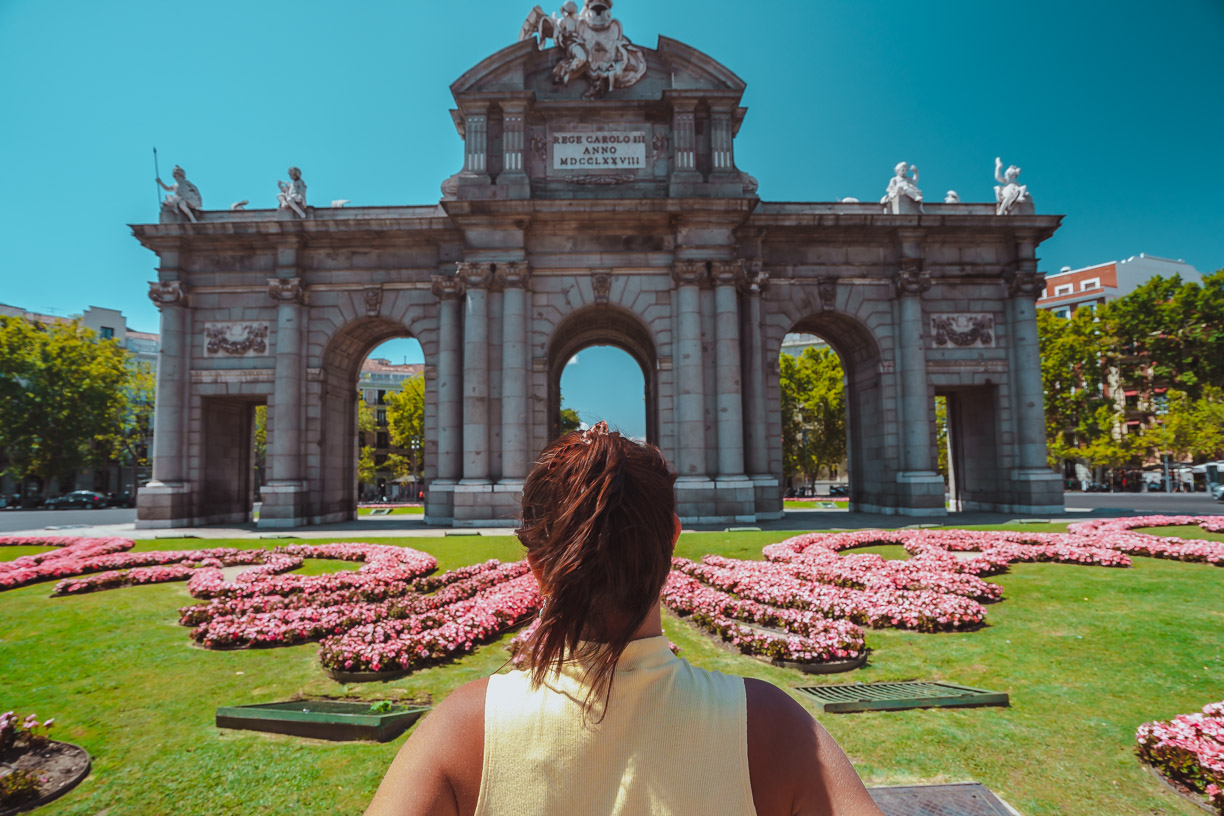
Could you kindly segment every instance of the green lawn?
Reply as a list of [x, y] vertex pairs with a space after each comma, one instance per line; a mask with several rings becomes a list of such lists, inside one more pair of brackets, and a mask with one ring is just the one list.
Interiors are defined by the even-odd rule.
[[831, 509], [825, 505], [831, 504], [835, 504], [839, 510], [848, 508], [848, 499], [817, 499], [815, 500], [786, 500], [784, 503], [784, 509]]
[[[424, 510], [423, 506], [415, 506], [413, 507], [403, 507], [391, 508], [387, 515], [395, 516], [404, 515], [424, 515]], [[359, 508], [358, 513], [359, 516], [371, 516], [376, 508]]]
[[[1133, 757], [1133, 733], [1140, 722], [1190, 712], [1224, 696], [1224, 569], [1139, 558], [1129, 570], [1045, 564], [1016, 565], [1009, 574], [991, 579], [1005, 587], [1005, 601], [989, 606], [989, 627], [972, 633], [925, 635], [889, 630], [868, 632], [872, 656], [866, 668], [824, 682], [940, 679], [1012, 693], [1012, 708], [819, 715], [870, 784], [977, 780], [997, 791], [1026, 816], [1045, 814], [1192, 814], [1196, 811], [1163, 791]], [[361, 813], [400, 744], [335, 744], [215, 729], [212, 716], [219, 705], [267, 702], [299, 694], [442, 698], [459, 684], [502, 669], [506, 652], [496, 643], [450, 665], [428, 669], [390, 683], [343, 687], [319, 671], [315, 646], [213, 653], [192, 647], [175, 611], [192, 601], [181, 582], [51, 600], [49, 583], [0, 594], [0, 709], [57, 717], [58, 737], [83, 744], [94, 757], [94, 772], [78, 790], [39, 812], [51, 815], [144, 814]], [[792, 686], [812, 682], [812, 678], [727, 652], [669, 614], [666, 631], [694, 664]], [[510, 537], [380, 539], [430, 551], [444, 569], [492, 558], [519, 558], [522, 546]], [[682, 536], [677, 553], [690, 558], [709, 552], [736, 557], [760, 557], [760, 547], [786, 537], [778, 533], [695, 533]], [[282, 542], [161, 541], [141, 543], [140, 549], [273, 546]], [[310, 573], [357, 567], [343, 562], [307, 561]], [[901, 547], [885, 546], [862, 550], [903, 558]], [[4, 547], [0, 559], [36, 550]]]

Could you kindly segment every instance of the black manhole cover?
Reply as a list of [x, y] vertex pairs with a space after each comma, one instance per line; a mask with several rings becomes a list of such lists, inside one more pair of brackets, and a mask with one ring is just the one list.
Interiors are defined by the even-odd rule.
[[831, 685], [800, 687], [796, 690], [817, 701], [825, 713], [897, 710], [916, 708], [947, 707], [1009, 706], [1008, 694], [939, 682], [912, 681], [887, 683]]
[[988, 788], [976, 783], [961, 783], [944, 785], [884, 787], [868, 789], [869, 794], [885, 816], [1014, 816], [1015, 812], [1006, 807]]

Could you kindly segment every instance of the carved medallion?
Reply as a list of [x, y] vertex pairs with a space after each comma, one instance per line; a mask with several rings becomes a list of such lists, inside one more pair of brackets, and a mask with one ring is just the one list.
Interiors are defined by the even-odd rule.
[[924, 271], [922, 259], [918, 258], [907, 258], [903, 260], [898, 276], [893, 280], [897, 296], [921, 294], [931, 289], [933, 284], [932, 278], [929, 272]]
[[992, 348], [996, 345], [994, 316], [990, 314], [941, 314], [930, 316], [931, 334], [936, 347], [954, 346], [960, 348]]
[[821, 306], [822, 310], [829, 310], [834, 307], [838, 280], [835, 276], [824, 276], [817, 279], [817, 289], [821, 302]]
[[596, 303], [604, 304], [608, 302], [610, 294], [612, 282], [612, 277], [610, 273], [604, 272], [597, 272], [592, 275], [592, 282]]
[[304, 292], [300, 278], [269, 278], [268, 283], [268, 294], [274, 300], [281, 303], [302, 303]]
[[381, 287], [368, 287], [364, 289], [364, 297], [367, 316], [376, 316], [380, 313], [383, 297], [383, 291]]
[[270, 331], [270, 323], [236, 322], [211, 322], [204, 325], [205, 357], [248, 357], [263, 356], [268, 353], [268, 339]]

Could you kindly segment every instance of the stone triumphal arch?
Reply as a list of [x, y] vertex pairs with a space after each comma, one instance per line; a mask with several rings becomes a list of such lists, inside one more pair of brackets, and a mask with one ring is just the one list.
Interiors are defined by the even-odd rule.
[[782, 506], [778, 353], [788, 331], [817, 332], [840, 354], [846, 369], [852, 507], [920, 517], [945, 514], [944, 482], [936, 472], [935, 395], [949, 397], [955, 504], [1025, 514], [1061, 510], [1061, 484], [1046, 466], [1034, 301], [1043, 285], [1034, 250], [1057, 229], [1060, 217], [1037, 215], [1011, 167], [994, 203], [922, 203], [915, 172], [899, 164], [882, 203], [772, 203], [758, 199], [756, 180], [736, 167], [735, 140], [744, 117], [742, 80], [713, 58], [664, 36], [653, 50], [629, 43], [606, 3], [589, 0], [580, 14], [529, 17], [520, 41], [485, 59], [453, 83], [453, 120], [465, 147], [463, 169], [443, 183], [442, 202], [430, 206], [310, 207], [300, 172], [283, 186], [276, 210], [205, 211], [177, 200], [134, 233], [161, 261], [149, 294], [162, 311], [162, 346], [156, 412], [154, 480], [140, 495], [139, 524], [167, 526], [249, 520], [253, 408], [268, 405], [268, 471], [259, 525], [274, 527], [345, 520], [356, 514], [355, 401], [359, 363], [380, 341], [405, 335], [419, 339], [426, 360], [426, 518], [463, 525], [509, 522], [532, 458], [558, 430], [560, 369], [575, 350], [594, 343], [618, 345], [641, 365], [646, 385], [648, 436], [676, 465], [679, 509], [684, 518], [743, 522], [779, 516]]

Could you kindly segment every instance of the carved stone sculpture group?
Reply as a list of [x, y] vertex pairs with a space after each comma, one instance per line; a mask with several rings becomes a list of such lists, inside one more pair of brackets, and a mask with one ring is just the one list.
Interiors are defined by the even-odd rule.
[[554, 83], [566, 86], [574, 79], [585, 76], [589, 86], [583, 98], [599, 98], [618, 88], [627, 88], [635, 84], [645, 75], [647, 68], [645, 57], [624, 35], [621, 23], [611, 16], [612, 0], [586, 0], [580, 13], [574, 0], [566, 0], [558, 15], [547, 15], [538, 5], [532, 9], [520, 32], [520, 41], [538, 37], [540, 49], [544, 49], [549, 38], [563, 53], [554, 70]]

